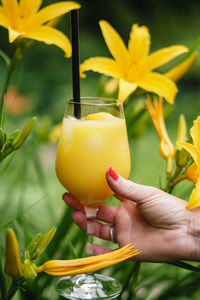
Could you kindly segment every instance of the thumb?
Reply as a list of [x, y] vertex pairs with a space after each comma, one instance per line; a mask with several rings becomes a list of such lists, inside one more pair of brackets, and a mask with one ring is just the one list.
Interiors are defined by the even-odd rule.
[[106, 178], [108, 183], [110, 187], [114, 192], [116, 194], [123, 198], [134, 201], [136, 203], [141, 204], [152, 198], [158, 191], [161, 192], [161, 191], [154, 187], [137, 184], [129, 180], [127, 180], [122, 177], [118, 174], [110, 167], [109, 167], [106, 173]]

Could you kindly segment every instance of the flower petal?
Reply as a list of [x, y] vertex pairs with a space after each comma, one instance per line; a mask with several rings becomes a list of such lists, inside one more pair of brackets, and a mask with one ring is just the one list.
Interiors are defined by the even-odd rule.
[[128, 67], [129, 56], [128, 51], [122, 39], [115, 29], [106, 21], [105, 20], [101, 20], [99, 23], [103, 36], [108, 48], [110, 51], [112, 55], [119, 64], [122, 69], [126, 69], [127, 65]]
[[80, 7], [81, 6], [77, 3], [72, 1], [65, 1], [61, 2], [49, 5], [41, 9], [36, 15], [32, 17], [29, 24], [29, 28], [35, 28], [41, 25], [50, 20], [66, 13], [74, 9], [79, 9]]
[[178, 90], [174, 82], [162, 75], [158, 73], [152, 72], [142, 76], [138, 81], [138, 86], [142, 88], [147, 91], [156, 93], [157, 94], [161, 97], [163, 97], [171, 104], [173, 104], [175, 96]]
[[16, 0], [3, 0], [1, 1], [4, 9], [5, 14], [7, 17], [9, 21], [11, 27], [12, 25], [15, 29], [18, 23], [18, 9], [19, 11], [18, 1]]
[[165, 76], [175, 82], [177, 81], [187, 73], [192, 67], [196, 60], [198, 56], [198, 54], [196, 53], [194, 53], [191, 55], [185, 60], [181, 63], [175, 67], [171, 69], [171, 70], [164, 74]]
[[191, 143], [182, 142], [178, 142], [177, 145], [180, 146], [186, 150], [191, 155], [195, 162], [199, 169], [200, 165], [200, 156], [197, 150], [194, 145], [190, 144]]
[[11, 43], [15, 41], [21, 34], [20, 32], [16, 31], [9, 27], [8, 29], [9, 37], [9, 42]]
[[131, 33], [130, 34], [130, 38], [128, 44], [129, 53], [133, 61], [138, 63], [139, 62], [145, 58], [146, 58], [149, 52], [150, 44], [150, 36], [148, 28], [145, 26], [143, 26], [139, 27], [138, 24], [134, 24], [132, 27]]
[[135, 83], [131, 83], [126, 81], [122, 79], [120, 79], [119, 82], [119, 87], [118, 98], [120, 101], [124, 101], [132, 92], [136, 90], [137, 86], [137, 84]]
[[93, 57], [95, 58], [90, 58], [86, 60], [80, 65], [80, 69], [81, 73], [85, 71], [87, 71], [91, 70], [95, 72], [98, 72], [107, 76], [113, 77], [117, 77], [117, 78], [122, 76], [121, 71], [118, 65], [114, 60], [110, 58], [98, 57]]
[[69, 39], [60, 31], [54, 28], [47, 26], [40, 26], [40, 27], [29, 33], [23, 35], [23, 37], [32, 39], [43, 42], [47, 44], [53, 44], [57, 46], [62, 49], [65, 53], [66, 58], [71, 56], [71, 45]]
[[10, 27], [9, 26], [9, 21], [6, 15], [3, 7], [1, 5], [0, 7], [0, 26], [2, 26], [6, 28]]
[[36, 13], [39, 9], [42, 3], [42, 0], [20, 0], [19, 5], [20, 10], [22, 14], [22, 15], [29, 16], [30, 16]]
[[193, 126], [190, 131], [191, 136], [193, 140], [194, 145], [199, 153], [200, 153], [200, 116], [198, 116], [198, 118], [193, 122]]
[[181, 46], [173, 46], [161, 49], [155, 52], [148, 56], [144, 63], [142, 67], [144, 73], [149, 72], [162, 65], [165, 64], [176, 57], [177, 56], [184, 53], [188, 51], [188, 48], [180, 45]]
[[189, 209], [195, 208], [200, 206], [200, 180], [198, 180], [198, 181], [195, 188], [193, 190], [191, 194], [190, 199], [186, 207]]
[[193, 182], [196, 183], [197, 183], [198, 175], [197, 170], [197, 166], [195, 162], [194, 161], [186, 171], [186, 173], [187, 179], [188, 179]]

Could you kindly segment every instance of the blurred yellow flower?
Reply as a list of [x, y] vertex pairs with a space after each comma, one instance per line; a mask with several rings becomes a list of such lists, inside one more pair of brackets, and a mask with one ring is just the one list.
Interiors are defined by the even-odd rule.
[[178, 142], [177, 144], [182, 147], [187, 151], [188, 151], [194, 160], [194, 162], [190, 167], [188, 171], [188, 175], [192, 181], [196, 182], [196, 186], [193, 190], [188, 203], [187, 208], [191, 209], [200, 206], [200, 116], [198, 116], [196, 120], [193, 122], [193, 126], [190, 131], [190, 134], [193, 140], [193, 144], [188, 143], [184, 142]]
[[84, 72], [90, 70], [105, 74], [105, 75], [119, 79], [119, 91], [118, 96], [119, 100], [123, 101], [133, 92], [139, 87], [149, 92], [152, 92], [166, 99], [169, 103], [173, 103], [177, 90], [176, 84], [172, 80], [157, 72], [151, 72], [156, 68], [168, 62], [177, 56], [188, 51], [188, 50], [185, 46], [179, 45], [164, 48], [149, 55], [150, 43], [150, 35], [147, 27], [133, 24], [127, 48], [119, 35], [111, 25], [106, 20], [101, 20], [100, 23], [101, 30], [105, 41], [114, 59], [103, 57], [96, 57], [85, 60], [81, 65], [80, 70], [83, 77], [84, 77]]
[[8, 29], [9, 35], [9, 42], [11, 43], [18, 38], [27, 38], [43, 42], [47, 44], [53, 44], [57, 46], [62, 49], [65, 53], [66, 57], [71, 57], [71, 46], [70, 42], [66, 36], [60, 31], [56, 29], [49, 26], [47, 22], [55, 18], [68, 12], [73, 9], [77, 9], [81, 7], [78, 3], [70, 1], [64, 1], [49, 5], [39, 10], [43, 0], [20, 0], [18, 3], [18, 0], [1, 0], [2, 4], [0, 7], [0, 25]]
[[19, 252], [19, 248], [18, 244], [14, 231], [11, 229], [7, 229], [6, 234], [6, 251], [5, 266], [4, 270], [6, 274], [14, 278], [19, 278], [23, 276], [22, 265], [22, 264]]
[[54, 127], [49, 136], [49, 141], [53, 143], [57, 143], [58, 140], [60, 136], [62, 126], [62, 122], [59, 123]]
[[171, 171], [172, 164], [172, 160], [175, 154], [175, 149], [168, 135], [165, 124], [163, 112], [162, 102], [162, 98], [160, 96], [159, 100], [156, 96], [153, 99], [153, 104], [149, 95], [147, 95], [147, 99], [146, 106], [149, 113], [157, 133], [160, 141], [159, 150], [160, 155], [166, 160], [167, 160], [168, 165], [167, 169], [167, 173], [170, 173]]

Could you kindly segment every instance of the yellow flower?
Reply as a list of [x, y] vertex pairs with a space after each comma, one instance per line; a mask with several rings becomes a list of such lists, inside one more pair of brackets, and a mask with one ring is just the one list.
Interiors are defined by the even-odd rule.
[[157, 97], [153, 97], [153, 104], [152, 102], [149, 95], [147, 95], [147, 100], [146, 104], [147, 110], [148, 110], [155, 128], [158, 135], [160, 141], [159, 150], [160, 155], [166, 160], [167, 160], [168, 164], [167, 173], [170, 173], [172, 165], [172, 160], [175, 154], [175, 150], [173, 145], [168, 135], [165, 124], [163, 112], [162, 102], [162, 98], [157, 99]]
[[6, 234], [6, 253], [5, 266], [4, 270], [6, 274], [14, 278], [18, 278], [22, 277], [23, 273], [22, 268], [22, 264], [19, 252], [19, 248], [18, 244], [14, 231], [11, 229], [7, 229]]
[[62, 125], [62, 123], [58, 123], [53, 129], [49, 136], [49, 141], [53, 143], [57, 143], [58, 140], [60, 136]]
[[188, 166], [188, 169], [186, 171], [186, 175], [187, 179], [188, 179], [193, 182], [196, 183], [197, 183], [198, 178], [197, 167], [195, 162], [193, 162], [189, 168]]
[[23, 265], [20, 258], [18, 242], [14, 232], [11, 228], [6, 231], [6, 256], [5, 267], [4, 269], [6, 274], [14, 278], [24, 278], [25, 280], [36, 279], [38, 272], [44, 272], [50, 275], [55, 276], [59, 276], [72, 275], [96, 271], [118, 263], [128, 259], [142, 252], [136, 249], [135, 250], [135, 245], [129, 244], [117, 250], [105, 254], [78, 259], [70, 260], [50, 260], [46, 262], [42, 265], [38, 267], [31, 261], [37, 258], [41, 254], [52, 238], [55, 233], [55, 227], [53, 227], [43, 235], [37, 234], [30, 243], [28, 247], [25, 251], [24, 257], [25, 257]]
[[191, 209], [200, 206], [200, 116], [198, 116], [196, 120], [193, 122], [193, 126], [190, 131], [190, 134], [193, 140], [193, 144], [182, 142], [177, 143], [178, 145], [182, 147], [187, 151], [188, 151], [194, 160], [194, 163], [192, 164], [187, 172], [188, 172], [187, 176], [189, 176], [192, 181], [196, 182], [196, 186], [193, 190], [188, 203], [187, 208]]
[[111, 25], [107, 21], [103, 20], [100, 23], [101, 30], [105, 41], [114, 59], [103, 57], [96, 57], [85, 60], [81, 65], [81, 74], [84, 76], [83, 72], [90, 70], [105, 74], [105, 75], [119, 79], [119, 92], [118, 96], [119, 100], [123, 101], [133, 92], [139, 87], [149, 92], [153, 92], [160, 96], [165, 98], [169, 103], [173, 103], [177, 90], [175, 83], [170, 79], [163, 75], [157, 72], [151, 72], [156, 68], [168, 62], [177, 56], [189, 50], [185, 46], [179, 45], [164, 48], [149, 55], [150, 43], [150, 35], [147, 27], [143, 26], [139, 27], [137, 24], [133, 24], [127, 48], [119, 35]]
[[96, 271], [101, 269], [118, 263], [128, 259], [140, 253], [137, 249], [134, 249], [134, 245], [129, 244], [119, 249], [105, 254], [78, 259], [70, 260], [51, 260], [46, 262], [41, 266], [37, 268], [37, 272], [44, 272], [50, 275], [55, 276], [64, 276], [73, 275], [91, 272]]
[[1, 0], [2, 4], [0, 7], [0, 25], [8, 29], [9, 35], [9, 40], [11, 44], [15, 39], [20, 38], [27, 38], [32, 39], [43, 42], [47, 44], [53, 44], [57, 46], [62, 49], [67, 57], [71, 56], [71, 46], [70, 42], [66, 36], [60, 31], [56, 29], [49, 26], [47, 22], [74, 9], [80, 8], [80, 6], [77, 2], [67, 1], [59, 2], [45, 7], [40, 10], [39, 9], [42, 3], [42, 0], [20, 0], [18, 3], [18, 0]]

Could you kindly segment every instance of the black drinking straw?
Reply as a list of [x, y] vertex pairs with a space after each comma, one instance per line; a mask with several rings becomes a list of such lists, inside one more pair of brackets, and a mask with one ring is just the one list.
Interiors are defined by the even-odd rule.
[[78, 10], [72, 10], [71, 13], [71, 32], [72, 52], [72, 66], [73, 86], [73, 101], [75, 102], [74, 109], [74, 116], [78, 119], [79, 119], [81, 115], [80, 102], [80, 82], [79, 63], [79, 25]]

